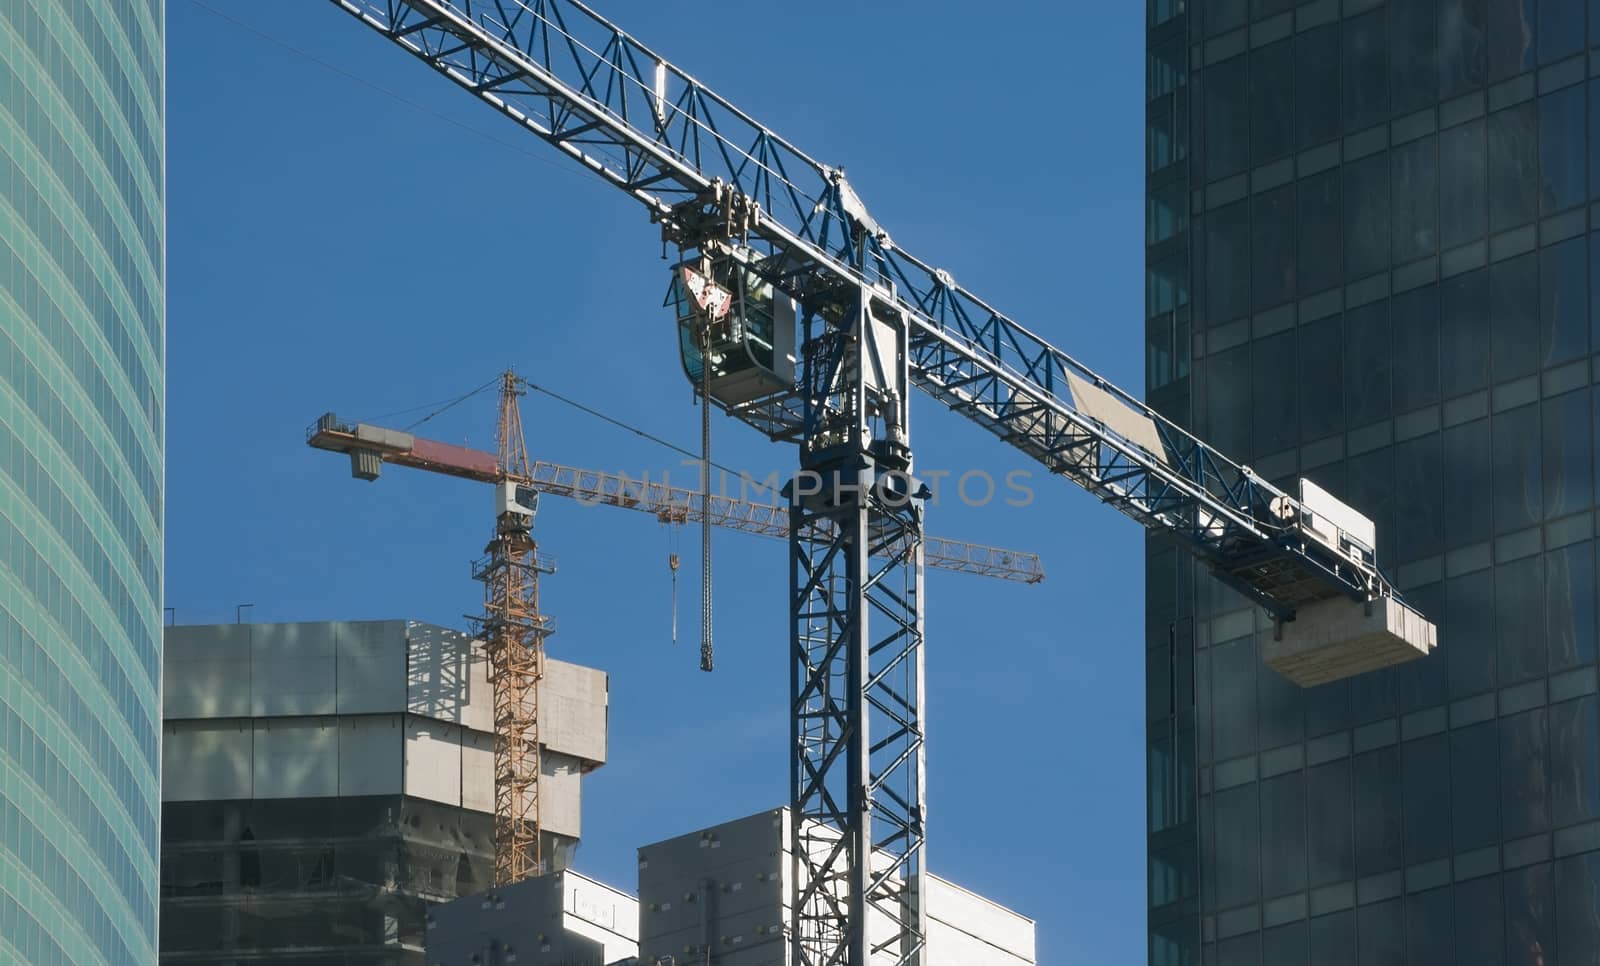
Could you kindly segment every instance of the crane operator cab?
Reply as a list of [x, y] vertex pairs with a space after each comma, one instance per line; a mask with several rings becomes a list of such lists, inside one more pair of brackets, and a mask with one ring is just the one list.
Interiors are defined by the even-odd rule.
[[770, 394], [792, 390], [796, 380], [796, 309], [794, 301], [749, 269], [755, 253], [739, 246], [675, 265], [667, 302], [676, 313], [681, 361], [688, 379], [697, 387], [701, 386], [707, 359], [710, 365], [709, 394], [726, 407], [741, 404]]

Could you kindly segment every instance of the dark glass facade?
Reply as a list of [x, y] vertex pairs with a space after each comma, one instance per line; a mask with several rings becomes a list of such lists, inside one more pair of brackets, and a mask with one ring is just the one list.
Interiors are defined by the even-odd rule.
[[157, 954], [165, 322], [164, 291], [164, 5], [157, 0], [0, 0], [0, 962], [38, 964], [151, 963]]
[[1596, 695], [1596, 442], [1600, 419], [1600, 307], [1600, 159], [1600, 2], [1594, 0], [1149, 0], [1147, 59], [1147, 392], [1152, 405], [1287, 489], [1305, 476], [1377, 521], [1380, 564], [1440, 629], [1440, 648], [1426, 660], [1311, 690], [1296, 689], [1261, 664], [1255, 640], [1261, 617], [1177, 551], [1153, 541], [1147, 552], [1149, 959], [1155, 966], [1408, 966], [1600, 963], [1600, 695]]

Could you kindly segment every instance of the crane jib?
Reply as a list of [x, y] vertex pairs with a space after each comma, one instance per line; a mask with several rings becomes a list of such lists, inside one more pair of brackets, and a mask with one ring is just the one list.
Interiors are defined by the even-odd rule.
[[[821, 164], [577, 0], [331, 0], [343, 9], [644, 204], [668, 240], [687, 250], [713, 251], [730, 236], [755, 253], [749, 266], [811, 313], [845, 286], [883, 291], [905, 310], [911, 330], [911, 382], [1144, 526], [1175, 539], [1225, 580], [1279, 618], [1292, 618], [1301, 605], [1335, 594], [1358, 602], [1397, 596], [1368, 550], [1341, 535], [1329, 543], [1308, 523], [1317, 512], [1228, 458], [958, 285], [951, 276], [899, 248], [872, 218], [840, 169]], [[779, 391], [722, 408], [776, 440], [798, 440], [803, 416], [794, 392]], [[1065, 383], [1081, 379], [1143, 419], [1161, 446], [1142, 445], [1076, 404]]]
[[[808, 157], [578, 2], [563, 0], [532, 5], [445, 0], [410, 0], [396, 4], [335, 0], [340, 6], [641, 200], [666, 227], [713, 183], [729, 184], [758, 204], [750, 230], [767, 255], [751, 266], [803, 300], [820, 278], [891, 285], [914, 325], [913, 382], [1053, 469], [1074, 465], [1066, 475], [1140, 523], [1173, 536], [1272, 611], [1289, 617], [1297, 605], [1238, 576], [1240, 561], [1263, 556], [1293, 558], [1303, 553], [1296, 541], [1281, 539], [1285, 515], [1267, 512], [1275, 504], [1293, 518], [1293, 500], [955, 284], [949, 275], [897, 249], [874, 223], [871, 235], [851, 231], [865, 210], [840, 173]], [[1163, 450], [1138, 445], [1074, 407], [1062, 389], [1070, 375], [1087, 381], [1138, 411], [1162, 440]], [[798, 414], [781, 398], [770, 396], [727, 409], [773, 437], [794, 438]], [[1353, 598], [1394, 592], [1374, 566], [1306, 567]], [[862, 245], [870, 249], [860, 271], [842, 257]]]

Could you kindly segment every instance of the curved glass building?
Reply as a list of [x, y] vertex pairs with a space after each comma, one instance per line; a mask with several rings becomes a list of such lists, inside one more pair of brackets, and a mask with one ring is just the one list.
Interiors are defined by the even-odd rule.
[[164, 419], [164, 10], [162, 0], [5, 0], [0, 3], [0, 961], [36, 964], [154, 963], [157, 946], [159, 709]]

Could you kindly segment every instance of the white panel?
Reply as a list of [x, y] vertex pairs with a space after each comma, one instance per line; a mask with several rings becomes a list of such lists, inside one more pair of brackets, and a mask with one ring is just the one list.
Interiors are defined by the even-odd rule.
[[442, 722], [407, 716], [405, 731], [405, 794], [457, 806], [461, 805], [461, 747], [459, 741], [459, 727]]
[[319, 797], [332, 797], [338, 795], [338, 729], [334, 718], [286, 721], [259, 720], [254, 723], [254, 797], [258, 799]]
[[292, 624], [258, 624], [244, 625], [251, 635], [251, 714], [256, 717], [282, 715], [324, 715], [336, 712], [335, 687], [336, 666], [333, 625], [326, 623], [296, 623]]
[[605, 672], [558, 660], [547, 660], [539, 695], [541, 714], [540, 739], [546, 748], [595, 763], [603, 763], [606, 759], [608, 696], [608, 678]]
[[405, 623], [400, 621], [374, 621], [370, 622], [340, 622], [333, 624], [337, 657], [336, 685], [338, 714], [397, 713], [406, 707], [406, 666]]
[[242, 721], [224, 722], [196, 721], [169, 723], [163, 728], [162, 759], [162, 801], [206, 801], [250, 798], [252, 794], [252, 731], [250, 723]]
[[[562, 872], [566, 910], [570, 915], [636, 943], [638, 932], [638, 900], [632, 895], [571, 870]], [[593, 933], [583, 933], [596, 939]]]
[[1165, 449], [1154, 421], [1142, 412], [1136, 410], [1117, 396], [1103, 390], [1068, 370], [1066, 376], [1075, 407], [1081, 413], [1099, 421], [1108, 429], [1127, 440], [1144, 448], [1159, 462], [1166, 463]]
[[471, 731], [463, 731], [461, 735], [461, 784], [462, 808], [492, 813], [495, 807], [494, 778], [494, 739], [492, 735]]
[[[469, 700], [469, 666], [473, 642], [468, 634], [429, 624], [411, 623], [407, 633], [407, 709], [410, 713], [459, 724], [465, 718], [465, 707]], [[493, 703], [485, 687], [482, 700]]]
[[539, 806], [540, 824], [545, 830], [578, 838], [581, 834], [581, 777], [579, 761], [549, 752], [541, 755], [541, 779], [539, 785]]
[[249, 625], [171, 626], [164, 629], [163, 669], [163, 718], [187, 718], [247, 717], [251, 712], [250, 701], [251, 666]]
[[1337, 548], [1337, 537], [1332, 528], [1337, 528], [1370, 550], [1376, 549], [1375, 525], [1371, 519], [1360, 513], [1311, 481], [1301, 478], [1300, 483], [1302, 504], [1314, 515], [1313, 526]]
[[1009, 950], [994, 946], [980, 939], [937, 920], [931, 920], [928, 927], [928, 966], [1031, 966], [1035, 961], [1031, 956], [1024, 958]]
[[[931, 918], [978, 939], [984, 944], [1003, 949], [1016, 959], [1032, 963], [1035, 953], [1035, 927], [1032, 921], [990, 900], [931, 874], [926, 877], [929, 896], [928, 913]], [[947, 960], [958, 964], [960, 960]]]
[[402, 716], [396, 714], [342, 719], [338, 722], [338, 793], [342, 796], [375, 795], [396, 795], [403, 791], [403, 754], [404, 750]]

